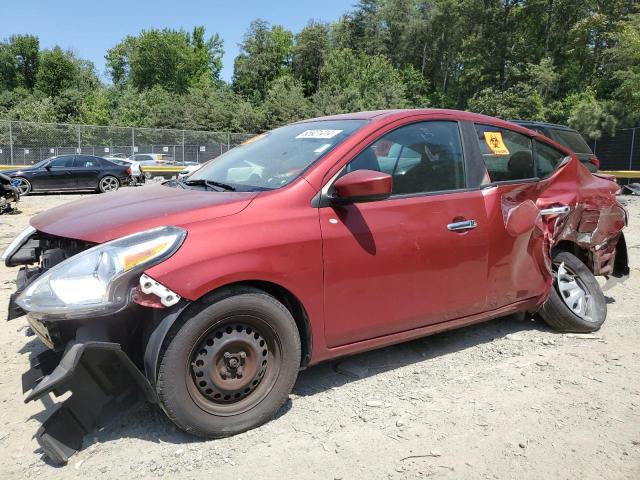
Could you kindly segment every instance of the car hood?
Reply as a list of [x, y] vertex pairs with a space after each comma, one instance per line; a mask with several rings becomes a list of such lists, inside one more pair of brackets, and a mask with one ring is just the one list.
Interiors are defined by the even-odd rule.
[[144, 230], [166, 225], [183, 226], [235, 214], [246, 208], [259, 193], [255, 192], [217, 192], [169, 187], [158, 184], [139, 188], [125, 188], [113, 193], [97, 194], [47, 210], [33, 217], [30, 223], [36, 229], [48, 234], [91, 242], [100, 243]]
[[0, 170], [0, 173], [2, 173], [8, 176], [10, 176], [18, 174], [24, 172], [29, 172], [35, 170], [32, 168], [23, 168], [19, 169], [5, 170]]

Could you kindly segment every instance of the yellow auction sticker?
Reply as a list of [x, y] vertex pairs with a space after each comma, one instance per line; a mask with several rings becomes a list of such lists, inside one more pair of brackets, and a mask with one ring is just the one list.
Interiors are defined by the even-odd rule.
[[485, 141], [488, 147], [494, 155], [509, 155], [510, 152], [504, 143], [501, 132], [484, 132]]
[[241, 145], [247, 145], [255, 142], [264, 138], [269, 134], [266, 133], [262, 133], [264, 134], [261, 134], [251, 137], [242, 143]]

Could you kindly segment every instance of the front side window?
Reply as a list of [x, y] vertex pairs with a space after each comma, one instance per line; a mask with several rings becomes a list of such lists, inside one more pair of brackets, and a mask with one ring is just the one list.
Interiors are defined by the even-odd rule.
[[488, 173], [492, 182], [507, 181], [514, 181], [535, 178], [531, 138], [510, 130], [488, 125], [476, 124], [475, 127], [479, 144]]
[[224, 183], [239, 191], [270, 190], [282, 187], [292, 182], [310, 166], [365, 124], [365, 120], [326, 120], [291, 124], [254, 137], [239, 146], [232, 149], [205, 165], [189, 177], [190, 182], [201, 180]]
[[566, 156], [565, 154], [554, 148], [542, 142], [535, 141], [535, 160], [537, 176], [543, 178], [551, 174]]
[[345, 173], [362, 169], [381, 171], [390, 174], [393, 180], [393, 194], [411, 194], [453, 190], [465, 188], [464, 164], [462, 146], [457, 122], [445, 121], [430, 121], [408, 125], [397, 129], [385, 135], [364, 150], [347, 165]]
[[74, 156], [70, 155], [65, 155], [67, 156], [61, 156], [53, 159], [49, 164], [51, 168], [69, 168], [73, 166]]

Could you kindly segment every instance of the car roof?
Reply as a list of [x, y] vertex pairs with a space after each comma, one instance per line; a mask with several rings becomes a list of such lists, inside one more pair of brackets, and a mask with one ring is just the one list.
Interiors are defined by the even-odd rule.
[[482, 123], [486, 123], [510, 129], [525, 134], [530, 135], [531, 131], [522, 125], [482, 114], [465, 111], [450, 109], [443, 109], [430, 108], [426, 109], [401, 109], [369, 111], [349, 113], [319, 117], [303, 120], [296, 123], [302, 123], [318, 121], [337, 120], [368, 120], [373, 123], [383, 121], [388, 122], [399, 119], [416, 115], [431, 115], [435, 116], [442, 115], [452, 116], [456, 120]]

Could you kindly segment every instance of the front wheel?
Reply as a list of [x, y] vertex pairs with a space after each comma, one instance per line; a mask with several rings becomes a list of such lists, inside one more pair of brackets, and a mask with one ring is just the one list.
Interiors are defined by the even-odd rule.
[[118, 190], [120, 186], [120, 182], [115, 176], [108, 175], [100, 179], [99, 183], [98, 188], [101, 193], [105, 193]]
[[553, 262], [553, 272], [554, 278], [552, 290], [548, 299], [541, 309], [540, 314], [547, 324], [558, 331], [587, 333], [598, 330], [606, 319], [607, 309], [605, 298], [600, 286], [592, 273], [585, 264], [569, 252], [561, 251], [554, 255]]
[[15, 182], [14, 186], [15, 185], [19, 192], [21, 196], [23, 196], [27, 195], [31, 192], [32, 188], [32, 186], [30, 182], [26, 178], [20, 177], [16, 177], [13, 179]]
[[273, 417], [286, 400], [296, 380], [300, 364], [301, 350], [297, 327], [289, 311], [273, 297], [259, 290], [242, 288], [213, 295], [191, 310], [169, 334], [164, 352], [161, 356], [157, 384], [157, 391], [161, 406], [172, 421], [182, 430], [200, 436], [214, 438], [236, 434], [261, 425]]

